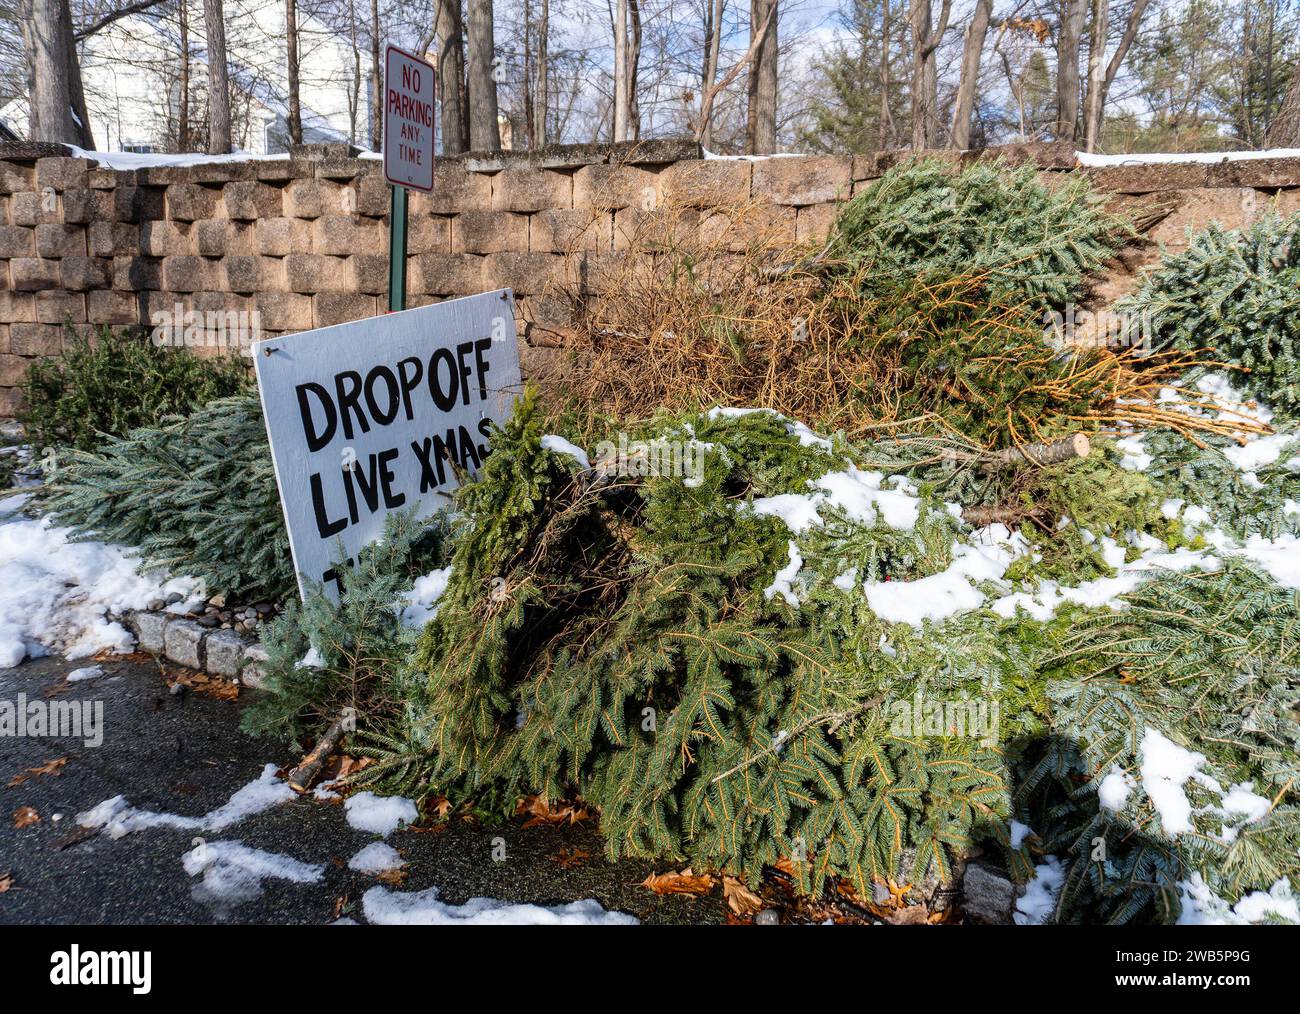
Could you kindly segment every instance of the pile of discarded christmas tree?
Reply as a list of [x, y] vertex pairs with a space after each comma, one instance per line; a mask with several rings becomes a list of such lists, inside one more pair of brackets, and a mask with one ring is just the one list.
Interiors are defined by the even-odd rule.
[[[897, 168], [846, 205], [825, 248], [792, 249], [754, 227], [755, 208], [731, 208], [706, 238], [686, 209], [660, 208], [641, 249], [600, 301], [574, 295], [575, 327], [549, 333], [556, 365], [516, 408], [478, 479], [461, 489], [454, 518], [431, 528], [400, 517], [358, 564], [337, 607], [317, 597], [276, 624], [268, 641], [274, 690], [250, 713], [253, 726], [311, 738], [347, 705], [362, 716], [352, 749], [375, 757], [355, 784], [458, 806], [511, 810], [519, 796], [578, 797], [597, 810], [610, 854], [651, 856], [758, 880], [776, 865], [812, 893], [833, 885], [869, 900], [877, 884], [907, 884], [918, 901], [979, 853], [1028, 885], [1019, 921], [1300, 920], [1291, 886], [1300, 866], [1300, 539], [1300, 367], [1300, 219], [1266, 218], [1244, 235], [1209, 229], [1184, 253], [1166, 257], [1122, 306], [1119, 345], [1070, 331], [1097, 271], [1132, 234], [1079, 179], [1048, 190], [1027, 170], [920, 163]], [[49, 510], [75, 523], [93, 473], [89, 459], [68, 468], [50, 488]], [[111, 506], [92, 520], [112, 530]], [[229, 402], [212, 419], [228, 427]]]

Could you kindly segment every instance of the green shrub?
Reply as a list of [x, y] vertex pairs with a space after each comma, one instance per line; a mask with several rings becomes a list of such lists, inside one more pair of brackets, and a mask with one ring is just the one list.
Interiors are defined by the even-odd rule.
[[1152, 331], [1154, 348], [1200, 349], [1210, 346], [1220, 360], [1244, 368], [1233, 380], [1270, 405], [1281, 418], [1300, 419], [1300, 214], [1284, 219], [1271, 213], [1243, 231], [1225, 230], [1214, 224], [1194, 236], [1187, 251], [1168, 255], [1148, 273], [1139, 289], [1117, 305], [1119, 310], [1144, 319]]
[[67, 447], [91, 451], [108, 437], [121, 437], [137, 427], [157, 425], [165, 416], [184, 415], [209, 401], [238, 393], [248, 387], [251, 375], [245, 362], [235, 357], [200, 358], [183, 349], [158, 348], [141, 333], [126, 334], [105, 328], [93, 339], [70, 325], [66, 326], [64, 350], [60, 356], [34, 362], [29, 368], [25, 384], [27, 406], [22, 417], [29, 441], [36, 449]]
[[38, 496], [41, 509], [59, 523], [83, 535], [138, 547], [147, 564], [203, 580], [210, 593], [276, 598], [291, 593], [296, 585], [260, 403], [256, 394], [243, 394], [211, 402], [185, 418], [167, 418], [160, 425], [138, 428], [125, 437], [110, 438], [98, 451], [72, 450], [58, 456], [58, 465]]

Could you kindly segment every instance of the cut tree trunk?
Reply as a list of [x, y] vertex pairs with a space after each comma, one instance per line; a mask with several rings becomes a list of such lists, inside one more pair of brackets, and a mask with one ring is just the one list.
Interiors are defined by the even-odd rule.
[[350, 712], [344, 712], [334, 721], [312, 750], [288, 776], [288, 783], [295, 791], [304, 792], [310, 789], [328, 759], [338, 747], [344, 735], [349, 731], [354, 721]]

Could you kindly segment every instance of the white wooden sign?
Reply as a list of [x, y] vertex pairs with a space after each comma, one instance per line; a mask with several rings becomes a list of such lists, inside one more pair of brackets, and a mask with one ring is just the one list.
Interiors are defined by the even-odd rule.
[[504, 289], [418, 308], [253, 343], [254, 361], [280, 495], [301, 593], [317, 583], [336, 599], [339, 579], [333, 567], [341, 557], [351, 561], [362, 547], [380, 536], [388, 513], [414, 509], [423, 518], [448, 505], [457, 480], [451, 461], [475, 475], [488, 452], [489, 423], [505, 421], [521, 388], [512, 292]]
[[385, 53], [383, 151], [385, 178], [392, 184], [427, 191], [433, 189], [435, 119], [434, 68], [427, 61], [390, 44]]

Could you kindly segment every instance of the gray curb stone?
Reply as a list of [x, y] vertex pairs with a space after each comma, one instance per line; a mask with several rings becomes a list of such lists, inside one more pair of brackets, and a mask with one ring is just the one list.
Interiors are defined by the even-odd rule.
[[130, 612], [123, 617], [124, 624], [135, 633], [139, 650], [162, 656], [180, 665], [227, 679], [235, 680], [250, 688], [262, 690], [265, 686], [262, 668], [269, 657], [260, 643], [247, 641], [234, 631], [227, 629], [209, 629], [192, 620], [164, 612], [140, 610]]

